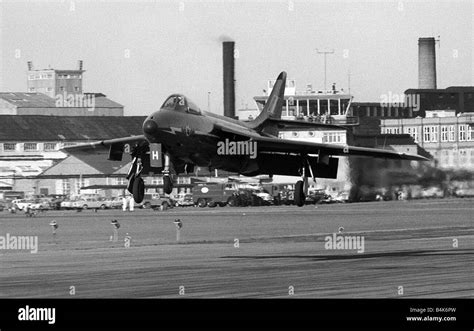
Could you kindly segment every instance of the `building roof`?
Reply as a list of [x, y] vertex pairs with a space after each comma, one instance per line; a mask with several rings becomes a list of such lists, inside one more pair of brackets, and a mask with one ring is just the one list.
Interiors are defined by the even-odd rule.
[[412, 92], [438, 93], [462, 93], [460, 92], [469, 93], [474, 93], [474, 86], [451, 86], [444, 89], [425, 89], [411, 88], [406, 90], [404, 94], [414, 93]]
[[126, 157], [121, 161], [110, 161], [103, 157], [105, 155], [89, 154], [84, 154], [79, 158], [73, 155], [69, 156], [48, 168], [39, 176], [45, 178], [55, 178], [59, 176], [83, 176], [106, 175], [111, 175], [113, 174], [131, 162], [130, 157]]
[[13, 92], [0, 92], [0, 98], [18, 107], [23, 108], [36, 108], [55, 107], [55, 99], [52, 98], [44, 94], [40, 93], [35, 93]]
[[[56, 108], [56, 99], [50, 97], [42, 93], [35, 93], [13, 92], [0, 92], [0, 98], [20, 108]], [[86, 96], [90, 95], [94, 96], [95, 107], [100, 108], [123, 108], [123, 105], [109, 99], [102, 93], [84, 93]]]
[[142, 125], [146, 117], [142, 116], [133, 116], [129, 117], [115, 116], [49, 116], [33, 115], [29, 116], [11, 115], [0, 115], [0, 141], [90, 141], [116, 138], [142, 134]]

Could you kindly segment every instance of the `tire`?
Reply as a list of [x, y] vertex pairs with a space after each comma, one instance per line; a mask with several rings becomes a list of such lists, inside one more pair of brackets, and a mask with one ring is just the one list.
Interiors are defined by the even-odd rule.
[[168, 202], [164, 201], [166, 202], [163, 202], [161, 206], [162, 206], [162, 210], [166, 210], [170, 207], [169, 206]]
[[139, 204], [140, 203], [143, 201], [144, 197], [145, 187], [143, 179], [140, 177], [136, 177], [133, 183], [133, 197], [135, 202]]
[[197, 205], [202, 208], [206, 207], [207, 203], [205, 199], [200, 198], [199, 200], [198, 198]]
[[85, 203], [82, 207], [82, 209], [87, 209], [88, 207], [87, 203], [86, 205]]
[[170, 194], [172, 192], [173, 188], [173, 184], [170, 176], [163, 176], [163, 189], [166, 194]]
[[147, 201], [147, 202], [144, 203], [142, 207], [143, 209], [147, 209], [151, 208], [151, 203]]
[[104, 210], [105, 208], [106, 210], [106, 205], [104, 204], [103, 203], [100, 207], [100, 209]]
[[210, 201], [207, 205], [209, 206], [207, 207], [214, 208], [217, 206], [217, 203], [213, 201]]
[[295, 204], [299, 207], [303, 206], [305, 203], [305, 196], [303, 188], [304, 190], [304, 185], [303, 181], [297, 181], [296, 185], [295, 186], [294, 198]]

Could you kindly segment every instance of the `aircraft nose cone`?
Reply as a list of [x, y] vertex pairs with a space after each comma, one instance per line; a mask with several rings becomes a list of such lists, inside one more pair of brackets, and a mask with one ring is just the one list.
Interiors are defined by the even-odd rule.
[[144, 133], [150, 134], [154, 134], [158, 129], [157, 123], [155, 121], [151, 120], [146, 120], [143, 125], [143, 129]]

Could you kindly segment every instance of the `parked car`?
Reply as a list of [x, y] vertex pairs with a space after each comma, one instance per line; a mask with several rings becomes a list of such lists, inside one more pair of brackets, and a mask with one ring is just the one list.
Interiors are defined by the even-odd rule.
[[78, 200], [77, 200], [72, 203], [72, 208], [77, 209], [106, 209], [107, 205], [105, 199], [103, 198], [96, 199], [92, 198], [82, 198]]
[[430, 187], [429, 187], [422, 190], [422, 197], [425, 198], [443, 198], [444, 196], [444, 192], [441, 188], [434, 186]]
[[16, 199], [12, 201], [12, 205], [17, 209], [23, 211], [27, 209], [28, 208], [32, 209], [41, 210], [42, 208], [42, 203], [38, 201], [33, 200], [21, 199]]
[[466, 188], [458, 188], [454, 190], [454, 194], [455, 196], [464, 198], [465, 197], [474, 197], [474, 188], [464, 187]]
[[121, 197], [114, 197], [116, 198], [107, 199], [104, 201], [106, 205], [107, 208], [111, 209], [115, 209], [122, 208], [123, 204], [123, 198]]
[[181, 193], [177, 195], [174, 200], [175, 204], [176, 207], [181, 206], [181, 207], [190, 206], [194, 206], [193, 195], [189, 193], [185, 194], [186, 193]]
[[143, 208], [161, 209], [165, 210], [173, 206], [175, 206], [174, 205], [170, 198], [165, 196], [160, 196], [160, 194], [158, 193], [146, 193], [143, 200], [139, 205]]
[[349, 192], [341, 192], [332, 198], [336, 201], [334, 202], [343, 203], [350, 201], [349, 200]]
[[5, 208], [6, 210], [6, 203], [2, 201], [0, 201], [0, 212], [2, 212]]
[[74, 208], [73, 205], [74, 202], [78, 200], [78, 199], [79, 198], [76, 197], [72, 198], [66, 199], [60, 202], [60, 209], [64, 209], [69, 210]]
[[261, 204], [264, 205], [272, 205], [274, 204], [274, 200], [273, 196], [263, 189], [257, 189], [252, 191], [252, 194], [256, 196], [260, 199], [261, 199]]

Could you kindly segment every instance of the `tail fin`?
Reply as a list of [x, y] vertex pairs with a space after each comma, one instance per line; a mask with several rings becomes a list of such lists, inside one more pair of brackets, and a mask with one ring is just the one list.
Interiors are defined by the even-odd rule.
[[[248, 123], [251, 128], [260, 131], [262, 131], [267, 127], [263, 124], [269, 119], [281, 119], [281, 114], [284, 100], [284, 96], [286, 81], [287, 74], [283, 70], [279, 75], [274, 85], [271, 93], [262, 111], [256, 119], [252, 122]], [[273, 132], [265, 132], [270, 134], [275, 135], [270, 126], [268, 129]], [[278, 134], [278, 132], [275, 133]]]

